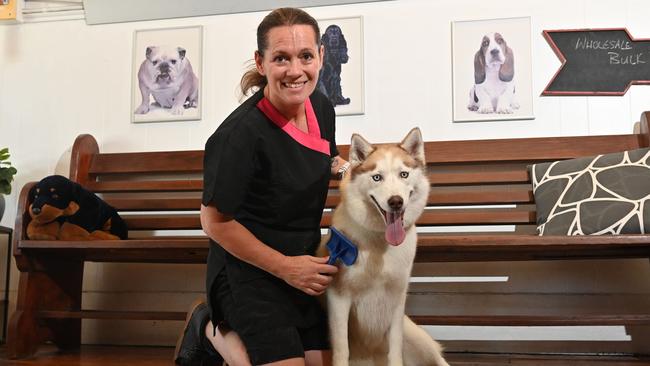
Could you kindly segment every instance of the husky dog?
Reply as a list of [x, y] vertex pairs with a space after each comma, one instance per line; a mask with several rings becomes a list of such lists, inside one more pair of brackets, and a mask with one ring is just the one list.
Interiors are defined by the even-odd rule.
[[[362, 363], [369, 363], [374, 365], [449, 366], [441, 354], [441, 346], [404, 314], [406, 294], [416, 249], [416, 230], [414, 224], [426, 205], [429, 190], [422, 137], [419, 128], [413, 128], [399, 145], [375, 147], [357, 134], [353, 134], [349, 155], [351, 170], [341, 183], [341, 201], [334, 213], [332, 224], [358, 247], [358, 258], [352, 266], [342, 266], [326, 292], [331, 342], [333, 351], [333, 365], [339, 366]], [[319, 249], [320, 254], [327, 255], [327, 236]]]

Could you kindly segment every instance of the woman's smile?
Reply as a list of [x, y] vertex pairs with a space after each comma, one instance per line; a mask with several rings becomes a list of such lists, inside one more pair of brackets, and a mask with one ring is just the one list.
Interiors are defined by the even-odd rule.
[[268, 46], [263, 54], [256, 53], [255, 58], [258, 72], [266, 77], [268, 83], [265, 91], [265, 95], [277, 109], [290, 119], [294, 113], [302, 109], [305, 100], [312, 94], [316, 87], [322, 60], [321, 49], [316, 41], [316, 35], [311, 26], [304, 25], [273, 27], [268, 34]]

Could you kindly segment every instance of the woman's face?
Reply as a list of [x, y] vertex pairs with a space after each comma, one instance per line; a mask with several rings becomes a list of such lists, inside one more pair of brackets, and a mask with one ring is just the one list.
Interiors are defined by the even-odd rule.
[[316, 34], [310, 25], [294, 25], [275, 27], [267, 33], [268, 48], [264, 52], [263, 56], [256, 52], [255, 57], [258, 72], [266, 77], [268, 82], [266, 95], [274, 106], [279, 109], [294, 108], [301, 105], [309, 97], [316, 87], [319, 73], [322, 63], [322, 51], [316, 43]]

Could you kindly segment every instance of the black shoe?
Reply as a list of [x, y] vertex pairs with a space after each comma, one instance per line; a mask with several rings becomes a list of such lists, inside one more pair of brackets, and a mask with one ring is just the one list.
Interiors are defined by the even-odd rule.
[[187, 366], [200, 366], [206, 364], [219, 365], [223, 360], [213, 347], [205, 335], [205, 328], [210, 319], [210, 312], [206, 303], [202, 300], [196, 300], [193, 304], [187, 316], [184, 329], [177, 343], [174, 358], [176, 365]]

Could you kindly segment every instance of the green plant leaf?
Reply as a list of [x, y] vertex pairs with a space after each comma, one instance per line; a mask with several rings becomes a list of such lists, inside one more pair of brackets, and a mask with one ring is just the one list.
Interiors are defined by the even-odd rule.
[[2, 148], [0, 151], [0, 194], [11, 194], [11, 184], [14, 176], [17, 172], [16, 168], [11, 166], [11, 164], [8, 160], [10, 156], [8, 148]]
[[11, 182], [13, 179], [13, 174], [14, 176], [17, 172], [16, 168], [12, 167], [7, 167], [9, 168], [0, 168], [0, 180], [5, 180]]
[[9, 182], [4, 181], [0, 181], [0, 194], [7, 194], [7, 195], [11, 193], [11, 186]]

